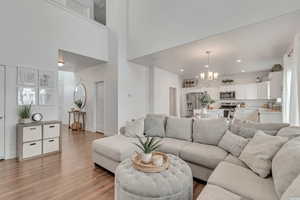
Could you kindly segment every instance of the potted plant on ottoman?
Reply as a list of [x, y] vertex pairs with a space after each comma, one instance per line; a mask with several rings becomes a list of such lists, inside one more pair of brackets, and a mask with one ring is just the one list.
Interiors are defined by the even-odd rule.
[[150, 163], [152, 160], [152, 153], [156, 150], [157, 150], [160, 145], [160, 143], [161, 141], [154, 138], [155, 137], [146, 136], [146, 140], [144, 142], [141, 137], [137, 135], [137, 137], [139, 141], [139, 143], [135, 143], [136, 146], [142, 150], [142, 154], [141, 158], [144, 163]]
[[31, 121], [30, 116], [31, 118], [31, 104], [29, 105], [24, 105], [20, 106], [18, 110], [19, 120], [20, 123], [30, 123]]

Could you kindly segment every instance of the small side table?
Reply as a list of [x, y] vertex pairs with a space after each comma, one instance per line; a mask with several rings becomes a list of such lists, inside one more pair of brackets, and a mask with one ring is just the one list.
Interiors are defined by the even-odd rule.
[[[81, 131], [79, 130], [84, 131], [85, 129], [86, 124], [85, 122], [86, 112], [77, 110], [73, 110], [75, 111], [71, 111], [67, 112], [69, 113], [69, 129], [71, 129], [79, 131]], [[79, 124], [78, 128], [75, 129], [71, 127], [71, 122], [72, 116], [73, 114], [73, 124]], [[82, 121], [82, 126], [80, 126], [80, 125]]]

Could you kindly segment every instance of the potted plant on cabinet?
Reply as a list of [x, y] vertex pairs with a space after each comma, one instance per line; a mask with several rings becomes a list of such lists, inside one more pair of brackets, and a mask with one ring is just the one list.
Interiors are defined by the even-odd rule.
[[142, 150], [141, 158], [144, 163], [150, 163], [152, 159], [152, 153], [156, 150], [157, 150], [160, 145], [160, 140], [153, 138], [155, 137], [146, 136], [146, 140], [144, 142], [143, 139], [139, 136], [137, 134], [137, 137], [139, 141], [139, 143], [134, 143], [136, 146]]
[[30, 116], [31, 118], [31, 104], [29, 105], [24, 105], [20, 106], [18, 110], [19, 120], [20, 123], [30, 123], [31, 121]]

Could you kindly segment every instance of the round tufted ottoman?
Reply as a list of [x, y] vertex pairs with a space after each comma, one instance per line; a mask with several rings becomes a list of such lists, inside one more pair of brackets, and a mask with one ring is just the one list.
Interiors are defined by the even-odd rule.
[[190, 168], [184, 161], [177, 157], [173, 155], [168, 154], [170, 160], [170, 164], [169, 169], [164, 171], [160, 173], [145, 173], [137, 170], [132, 167], [132, 163], [130, 159], [124, 160], [117, 168], [115, 174], [115, 200], [192, 200], [193, 190], [193, 182], [192, 173]]

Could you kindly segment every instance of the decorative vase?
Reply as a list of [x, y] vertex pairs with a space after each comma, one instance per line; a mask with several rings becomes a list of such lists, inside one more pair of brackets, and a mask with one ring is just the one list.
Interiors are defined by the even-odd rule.
[[29, 123], [31, 123], [31, 119], [29, 118], [23, 118], [25, 119], [20, 119], [19, 122], [24, 124]]
[[147, 164], [151, 162], [152, 160], [152, 153], [142, 153], [142, 159], [141, 157], [142, 161], [143, 162]]

